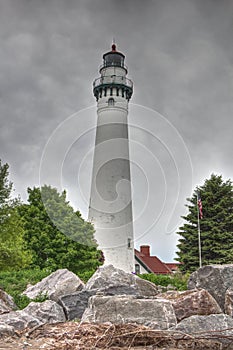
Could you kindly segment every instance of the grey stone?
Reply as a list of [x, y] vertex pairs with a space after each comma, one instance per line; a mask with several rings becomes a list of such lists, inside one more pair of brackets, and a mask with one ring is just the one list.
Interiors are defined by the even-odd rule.
[[12, 297], [1, 289], [0, 290], [0, 314], [6, 313], [17, 309], [17, 307]]
[[170, 284], [168, 284], [166, 288], [168, 292], [169, 291], [173, 291], [176, 290], [176, 287]]
[[14, 329], [14, 327], [13, 327], [1, 322], [0, 325], [0, 337], [5, 336], [13, 336], [15, 332]]
[[162, 293], [163, 293], [167, 291], [167, 287], [159, 285], [157, 285], [157, 289], [159, 294]]
[[177, 319], [177, 321], [181, 321], [182, 319], [187, 318], [193, 315], [206, 315], [222, 313], [222, 311], [220, 307], [214, 298], [204, 289], [198, 290], [191, 290], [179, 292], [177, 291], [172, 291], [160, 294], [160, 295], [156, 296], [168, 300], [170, 300], [174, 308]]
[[228, 265], [210, 265], [204, 266], [193, 273], [191, 275], [188, 282], [188, 289], [202, 288], [207, 290], [215, 299], [218, 303], [222, 310], [224, 312], [225, 296], [226, 290], [233, 287], [233, 263]]
[[83, 289], [84, 284], [79, 278], [79, 277], [72, 272], [66, 269], [59, 269], [40, 281], [36, 285], [30, 286], [22, 293], [27, 296], [31, 299], [35, 299], [38, 295], [42, 294], [47, 295], [50, 300], [58, 301], [59, 297], [63, 295], [70, 294]]
[[21, 310], [22, 311], [12, 311], [8, 313], [0, 315], [0, 324], [3, 323], [7, 324], [7, 325], [11, 326], [16, 330], [21, 330], [27, 328], [32, 328], [41, 324], [43, 323], [38, 319]]
[[33, 302], [28, 305], [25, 309], [17, 311], [13, 311], [5, 314], [0, 315], [0, 324], [6, 324], [12, 327], [16, 330], [21, 330], [27, 328], [32, 328], [40, 325], [46, 323], [50, 323], [65, 322], [66, 318], [62, 307], [53, 301], [48, 300], [42, 303], [37, 303]]
[[87, 306], [89, 297], [97, 294], [100, 295], [134, 295], [138, 297], [143, 297], [147, 298], [149, 297], [153, 297], [158, 294], [158, 289], [155, 285], [150, 282], [141, 279], [133, 274], [125, 272], [112, 266], [113, 265], [109, 265], [100, 267], [87, 283], [83, 290], [79, 292], [65, 295], [59, 298], [59, 304], [63, 307], [66, 314], [67, 319], [70, 320], [77, 318], [80, 319]]
[[[222, 342], [227, 342], [232, 343], [233, 337], [233, 319], [229, 316], [225, 314], [213, 314], [208, 316], [198, 315], [191, 316], [183, 320], [179, 323], [172, 329], [187, 334], [192, 335], [197, 337], [201, 335], [202, 338], [211, 339], [211, 338]], [[229, 339], [226, 338], [229, 337]]]
[[233, 317], [233, 288], [232, 290], [231, 288], [227, 290], [225, 294], [225, 306], [224, 304], [225, 309], [225, 313], [232, 317]]
[[115, 268], [111, 265], [100, 267], [96, 272], [89, 280], [83, 290], [75, 293], [68, 293], [64, 295], [59, 298], [58, 302], [63, 308], [65, 312], [66, 316], [68, 320], [72, 320], [76, 318], [80, 320], [87, 306], [89, 297], [97, 294], [100, 295], [134, 295], [138, 297], [153, 297], [158, 294], [158, 288], [153, 284], [147, 281], [141, 279], [133, 274], [125, 272], [119, 269]]
[[82, 291], [67, 295], [61, 297], [58, 302], [63, 308], [66, 315], [67, 320], [80, 319], [81, 319], [84, 312], [87, 307], [88, 303], [89, 297], [94, 295], [99, 292], [96, 290], [82, 290]]
[[124, 294], [129, 295], [134, 295], [144, 297], [152, 297], [158, 294], [158, 288], [152, 283], [148, 281], [142, 279], [132, 273], [128, 273], [116, 268], [111, 265], [106, 265], [98, 268], [94, 275], [90, 278], [85, 287], [85, 291], [86, 290], [98, 289], [107, 295], [120, 295]]
[[34, 317], [43, 323], [52, 323], [65, 322], [66, 320], [65, 314], [63, 308], [54, 301], [50, 300], [46, 300], [46, 301], [41, 303], [35, 302], [31, 302], [27, 307], [23, 309], [23, 313], [24, 312]]
[[96, 295], [89, 298], [88, 307], [85, 311], [82, 318], [82, 322], [90, 322], [99, 323], [110, 322], [115, 324], [136, 323], [145, 325], [155, 329], [167, 329], [176, 325], [176, 317], [172, 305], [169, 300], [149, 299], [139, 299], [133, 296], [126, 295], [122, 296], [117, 295], [113, 296], [102, 296]]

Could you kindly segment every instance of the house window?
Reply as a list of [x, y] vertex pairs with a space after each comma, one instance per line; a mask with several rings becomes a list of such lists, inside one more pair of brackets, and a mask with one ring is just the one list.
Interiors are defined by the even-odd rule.
[[132, 239], [128, 238], [128, 248], [131, 248], [131, 240]]
[[108, 106], [114, 106], [114, 104], [115, 102], [113, 98], [109, 98], [108, 101]]
[[140, 274], [140, 265], [139, 264], [135, 264], [135, 272], [136, 274]]

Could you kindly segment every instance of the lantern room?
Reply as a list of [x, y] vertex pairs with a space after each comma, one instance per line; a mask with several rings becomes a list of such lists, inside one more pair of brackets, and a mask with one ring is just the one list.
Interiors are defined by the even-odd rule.
[[116, 46], [114, 43], [112, 46], [112, 51], [110, 51], [108, 52], [103, 55], [103, 67], [112, 67], [112, 66], [116, 67], [120, 67], [125, 68], [124, 63], [125, 56], [121, 53], [116, 50]]

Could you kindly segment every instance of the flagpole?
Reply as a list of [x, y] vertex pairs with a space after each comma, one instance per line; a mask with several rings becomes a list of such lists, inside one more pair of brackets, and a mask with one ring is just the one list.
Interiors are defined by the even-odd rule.
[[199, 266], [201, 269], [202, 265], [202, 259], [201, 244], [201, 238], [200, 223], [200, 216], [198, 202], [198, 194], [197, 197], [197, 215], [198, 231], [198, 242], [199, 258]]

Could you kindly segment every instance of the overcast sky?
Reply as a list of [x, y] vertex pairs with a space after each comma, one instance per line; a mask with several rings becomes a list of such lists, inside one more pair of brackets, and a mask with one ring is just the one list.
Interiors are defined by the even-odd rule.
[[108, 51], [114, 37], [118, 48], [126, 55], [126, 63], [129, 69], [128, 76], [134, 81], [134, 94], [130, 102], [129, 121], [133, 195], [134, 225], [137, 248], [141, 244], [150, 244], [153, 253], [165, 261], [172, 261], [175, 255], [178, 236], [174, 233], [181, 223], [179, 217], [185, 213], [185, 199], [191, 195], [196, 185], [200, 185], [213, 173], [222, 174], [225, 179], [232, 178], [233, 169], [232, 154], [233, 76], [233, 0], [227, 0], [73, 0], [0, 0], [0, 158], [9, 164], [11, 177], [14, 183], [15, 193], [20, 193], [23, 200], [27, 199], [27, 188], [47, 182], [59, 189], [66, 188], [71, 202], [87, 219], [96, 118], [95, 100], [92, 91], [92, 82], [98, 75], [98, 69], [102, 61], [102, 54]]

